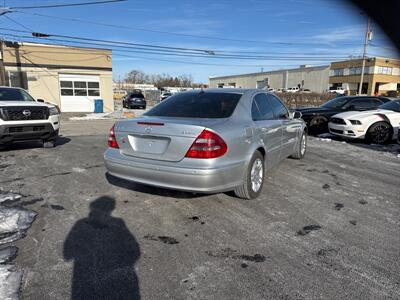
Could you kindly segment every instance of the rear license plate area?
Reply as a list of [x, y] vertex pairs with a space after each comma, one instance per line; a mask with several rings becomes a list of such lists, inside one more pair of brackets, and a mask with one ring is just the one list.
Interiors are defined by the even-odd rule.
[[170, 139], [168, 138], [152, 136], [144, 136], [128, 135], [128, 139], [131, 146], [134, 152], [139, 153], [157, 154], [161, 154], [165, 153], [168, 148], [170, 141]]

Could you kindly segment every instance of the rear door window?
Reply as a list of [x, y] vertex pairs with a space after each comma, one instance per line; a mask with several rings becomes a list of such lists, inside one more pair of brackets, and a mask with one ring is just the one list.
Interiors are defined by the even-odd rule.
[[231, 116], [235, 109], [242, 95], [238, 93], [223, 93], [201, 92], [190, 92], [186, 93], [181, 93], [169, 97], [145, 114], [147, 116], [173, 117], [192, 118], [227, 118]]
[[274, 115], [271, 107], [268, 101], [266, 94], [257, 94], [254, 98], [252, 105], [252, 118], [254, 121], [265, 120], [270, 120], [274, 119]]

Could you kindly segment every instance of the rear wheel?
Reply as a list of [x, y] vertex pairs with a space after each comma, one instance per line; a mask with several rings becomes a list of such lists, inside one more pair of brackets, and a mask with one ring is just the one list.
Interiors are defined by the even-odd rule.
[[264, 158], [260, 152], [256, 151], [251, 159], [244, 177], [242, 186], [237, 187], [234, 191], [236, 196], [240, 198], [247, 199], [253, 199], [259, 196], [261, 192], [264, 180]]
[[377, 144], [384, 144], [390, 141], [392, 137], [393, 131], [392, 126], [386, 122], [378, 122], [371, 125], [371, 126], [368, 130], [366, 137], [367, 141], [370, 142]]

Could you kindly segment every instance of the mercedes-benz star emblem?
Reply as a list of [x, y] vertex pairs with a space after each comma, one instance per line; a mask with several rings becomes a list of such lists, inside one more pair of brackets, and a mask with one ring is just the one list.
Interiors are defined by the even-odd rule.
[[149, 126], [145, 128], [145, 132], [148, 133], [150, 133], [152, 131], [152, 127], [150, 126]]

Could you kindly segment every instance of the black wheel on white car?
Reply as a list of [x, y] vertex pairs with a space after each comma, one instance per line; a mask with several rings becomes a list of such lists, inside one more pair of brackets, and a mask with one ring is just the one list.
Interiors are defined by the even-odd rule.
[[305, 156], [307, 148], [307, 133], [304, 131], [303, 131], [295, 153], [291, 155], [292, 158], [297, 159], [301, 159]]
[[256, 151], [251, 159], [246, 172], [243, 180], [243, 184], [235, 189], [234, 192], [237, 197], [245, 199], [253, 199], [259, 196], [260, 192], [261, 193], [264, 181], [264, 158], [262, 154], [258, 151]]
[[328, 129], [328, 121], [329, 121], [326, 117], [322, 116], [314, 116], [310, 121], [309, 125], [310, 133], [316, 134], [326, 132]]
[[390, 141], [392, 137], [393, 133], [393, 129], [391, 125], [386, 122], [377, 122], [370, 126], [370, 127], [367, 132], [366, 138], [368, 142], [374, 143], [377, 144], [384, 144]]

